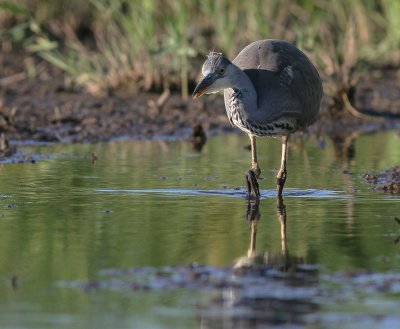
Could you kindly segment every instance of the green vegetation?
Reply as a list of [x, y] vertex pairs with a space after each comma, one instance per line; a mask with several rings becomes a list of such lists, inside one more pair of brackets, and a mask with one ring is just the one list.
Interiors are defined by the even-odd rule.
[[91, 0], [87, 1], [15, 0], [0, 1], [0, 45], [3, 50], [21, 47], [55, 65], [68, 73], [74, 82], [95, 93], [119, 89], [134, 91], [161, 91], [165, 89], [180, 89], [185, 98], [188, 93], [188, 85], [195, 81], [205, 54], [211, 49], [220, 50], [232, 58], [242, 47], [254, 40], [265, 38], [281, 38], [292, 42], [308, 53], [317, 65], [326, 84], [325, 90], [333, 99], [335, 103], [348, 103], [348, 92], [358, 79], [359, 74], [371, 66], [398, 65], [400, 61], [400, 2], [396, 0], [340, 0], [336, 1], [320, 0], [258, 0], [250, 2], [226, 0], [140, 0]]

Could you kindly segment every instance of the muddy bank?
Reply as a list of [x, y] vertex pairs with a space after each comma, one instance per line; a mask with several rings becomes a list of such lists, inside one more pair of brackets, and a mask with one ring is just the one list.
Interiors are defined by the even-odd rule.
[[400, 194], [400, 166], [396, 166], [394, 167], [378, 173], [365, 173], [362, 177], [363, 181], [369, 185], [372, 188], [370, 189], [386, 192], [393, 194]]
[[[118, 94], [110, 91], [107, 96], [93, 96], [68, 83], [68, 77], [61, 71], [41, 61], [22, 54], [0, 54], [0, 132], [4, 133], [9, 140], [24, 141], [29, 140], [51, 142], [92, 142], [105, 141], [118, 138], [137, 138], [141, 139], [162, 138], [188, 138], [194, 126], [202, 125], [207, 135], [229, 131], [234, 131], [226, 117], [222, 96], [209, 96], [195, 101], [190, 99], [184, 100], [174, 92], [160, 94]], [[373, 130], [397, 126], [400, 121], [400, 82], [395, 70], [373, 71], [361, 80], [352, 94], [354, 106], [363, 112], [373, 116], [369, 118], [355, 118], [340, 112], [333, 116], [329, 110], [331, 99], [324, 97], [320, 120], [308, 129], [311, 133], [323, 134], [346, 130]], [[28, 77], [26, 71], [27, 62], [37, 70], [33, 78]]]

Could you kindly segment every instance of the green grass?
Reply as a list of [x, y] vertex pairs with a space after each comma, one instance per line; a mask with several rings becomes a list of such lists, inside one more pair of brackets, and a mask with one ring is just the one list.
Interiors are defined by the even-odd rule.
[[257, 0], [250, 2], [222, 0], [123, 0], [56, 1], [46, 0], [8, 0], [0, 2], [0, 19], [4, 22], [0, 28], [2, 48], [22, 47], [66, 71], [74, 81], [94, 93], [102, 93], [111, 90], [142, 91], [181, 90], [182, 96], [187, 97], [189, 84], [196, 80], [206, 53], [212, 49], [221, 51], [231, 58], [247, 44], [255, 40], [265, 38], [281, 38], [292, 42], [305, 51], [317, 65], [326, 85], [326, 93], [339, 103], [357, 81], [360, 74], [373, 65], [399, 64], [400, 32], [400, 2], [396, 0], [305, 0], [299, 1]]

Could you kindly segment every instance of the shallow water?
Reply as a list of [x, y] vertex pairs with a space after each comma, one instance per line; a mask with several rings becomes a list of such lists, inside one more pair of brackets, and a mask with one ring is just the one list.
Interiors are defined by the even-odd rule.
[[[0, 328], [239, 328], [229, 312], [241, 313], [223, 303], [223, 307], [205, 308], [215, 296], [206, 289], [154, 289], [150, 291], [122, 289], [112, 283], [104, 289], [88, 290], [77, 288], [75, 283], [103, 280], [103, 270], [167, 266], [196, 263], [221, 268], [228, 268], [252, 249], [252, 254], [285, 255], [318, 266], [321, 277], [361, 270], [400, 273], [399, 243], [394, 242], [400, 235], [400, 225], [393, 219], [400, 216], [400, 197], [370, 190], [360, 179], [365, 171], [380, 171], [400, 163], [400, 136], [394, 131], [376, 134], [329, 139], [303, 138], [299, 136], [292, 138], [289, 151], [288, 174], [284, 198], [286, 221], [284, 242], [282, 236], [282, 222], [276, 207], [274, 174], [280, 160], [280, 140], [266, 139], [258, 141], [259, 160], [262, 171], [260, 213], [255, 243], [251, 244], [251, 224], [246, 220], [248, 204], [245, 198], [244, 172], [249, 168], [250, 156], [247, 137], [240, 135], [228, 135], [210, 138], [201, 153], [193, 151], [190, 144], [179, 142], [149, 141], [120, 141], [102, 144], [30, 146], [20, 147], [21, 151], [34, 154], [39, 160], [34, 164], [0, 164], [0, 276]], [[362, 319], [365, 327], [374, 327], [373, 316], [380, 316], [389, 329], [399, 318], [392, 318], [393, 310], [400, 306], [398, 294], [371, 298], [380, 311], [374, 315], [366, 305], [351, 311], [334, 303], [322, 303], [323, 307], [307, 312], [308, 318], [295, 323], [300, 329], [312, 322], [323, 326], [334, 322], [333, 327], [352, 328]], [[111, 280], [124, 280], [123, 274], [116, 274]], [[242, 326], [258, 328], [255, 321]], [[274, 326], [284, 328], [285, 320]], [[98, 160], [92, 161], [92, 153], [96, 154]], [[246, 314], [245, 319], [252, 319], [252, 315]], [[349, 305], [357, 304], [351, 299]]]

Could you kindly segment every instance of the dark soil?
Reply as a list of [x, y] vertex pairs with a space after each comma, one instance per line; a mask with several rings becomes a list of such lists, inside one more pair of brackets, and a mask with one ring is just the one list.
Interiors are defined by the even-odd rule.
[[[195, 101], [191, 99], [183, 100], [179, 95], [137, 94], [121, 95], [110, 91], [107, 96], [98, 96], [90, 95], [80, 88], [70, 86], [64, 73], [37, 58], [33, 58], [25, 54], [3, 53], [0, 57], [0, 133], [4, 133], [7, 139], [17, 141], [75, 142], [95, 142], [121, 138], [149, 139], [154, 138], [175, 138], [180, 139], [189, 138], [194, 130], [196, 135], [191, 140], [200, 140], [204, 140], [202, 129], [207, 135], [233, 130], [226, 116], [222, 97], [207, 96]], [[351, 117], [342, 110], [330, 111], [331, 101], [328, 97], [324, 97], [320, 120], [309, 128], [310, 132], [321, 134], [347, 130], [378, 129], [392, 127], [400, 123], [400, 85], [398, 73], [394, 70], [374, 71], [356, 86], [353, 96], [353, 105], [360, 111], [371, 115], [372, 119], [362, 119]], [[36, 68], [34, 78], [29, 78], [26, 73], [27, 66]]]

